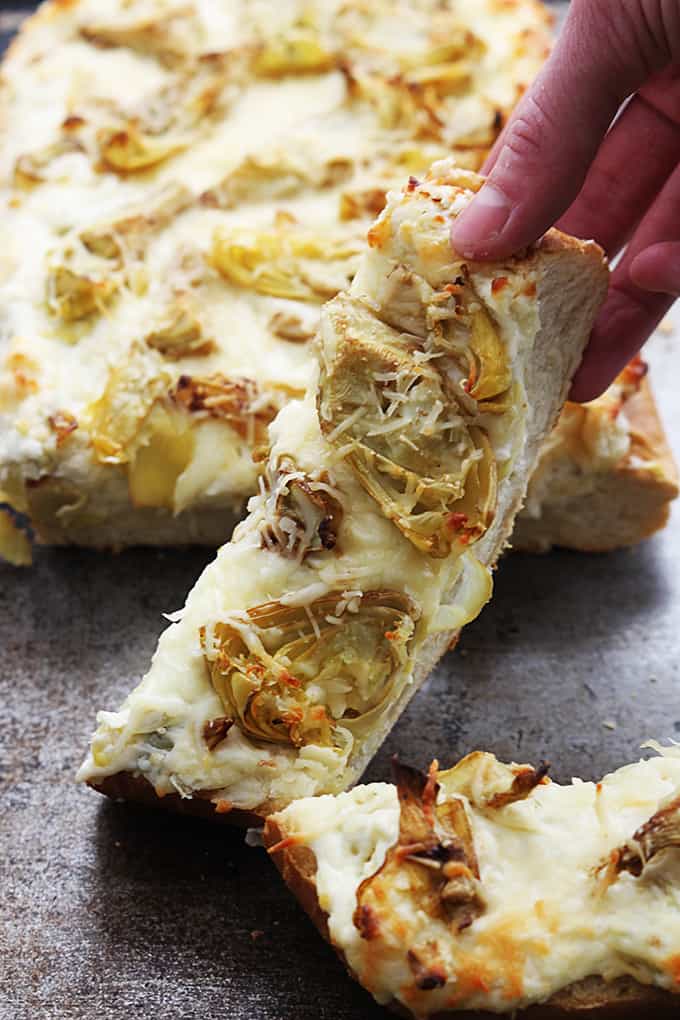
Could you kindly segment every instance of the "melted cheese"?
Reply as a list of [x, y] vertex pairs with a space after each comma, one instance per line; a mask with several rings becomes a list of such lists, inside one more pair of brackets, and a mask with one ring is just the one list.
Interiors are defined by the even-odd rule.
[[[419, 1017], [451, 1008], [508, 1012], [542, 1001], [572, 983], [593, 975], [609, 980], [625, 975], [675, 991], [680, 940], [680, 893], [672, 872], [664, 882], [622, 872], [611, 885], [604, 882], [601, 868], [613, 850], [624, 845], [659, 808], [680, 793], [680, 752], [673, 746], [657, 757], [622, 768], [596, 784], [574, 780], [570, 786], [538, 785], [526, 799], [496, 810], [481, 810], [463, 797], [474, 840], [486, 910], [458, 935], [440, 921], [433, 921], [408, 895], [393, 888], [394, 907], [402, 922], [402, 940], [362, 939], [353, 921], [359, 884], [377, 872], [398, 835], [399, 809], [395, 787], [383, 783], [359, 787], [347, 793], [295, 802], [277, 817], [286, 834], [313, 850], [317, 861], [316, 882], [320, 905], [327, 913], [331, 941], [344, 955], [352, 970], [381, 1003], [395, 999]], [[442, 987], [419, 992], [407, 960], [407, 949], [418, 946], [424, 963], [440, 962], [448, 978]], [[447, 799], [444, 786], [439, 802]]]
[[[47, 3], [29, 23], [4, 63], [1, 94], [4, 142], [0, 156], [0, 212], [6, 241], [0, 265], [0, 482], [20, 505], [26, 481], [55, 476], [78, 489], [80, 511], [60, 520], [78, 540], [78, 523], [104, 521], [127, 503], [124, 540], [135, 541], [135, 522], [125, 471], [113, 465], [107, 473], [93, 455], [85, 412], [104, 392], [110, 373], [164, 314], [176, 276], [178, 258], [188, 250], [199, 260], [210, 253], [215, 229], [231, 231], [245, 224], [268, 229], [281, 210], [309, 230], [337, 229], [343, 195], [390, 186], [461, 142], [460, 156], [476, 167], [483, 156], [495, 110], [507, 112], [544, 57], [546, 14], [533, 0], [486, 0], [474, 8], [455, 0], [443, 12], [440, 4], [385, 0], [373, 5], [316, 0], [313, 4], [154, 0], [81, 0], [68, 4]], [[308, 344], [289, 342], [271, 326], [276, 315], [304, 324], [303, 336], [314, 334], [319, 309], [236, 287], [210, 269], [195, 291], [214, 353], [165, 364], [168, 375], [218, 373], [251, 377], [263, 387], [283, 385], [303, 393], [314, 369]], [[104, 279], [116, 277], [115, 293], [101, 313], [66, 325], [47, 309], [47, 272], [70, 237], [147, 202], [161, 186], [181, 181], [195, 200], [148, 236], [138, 262], [121, 272], [103, 264]], [[230, 80], [219, 105], [179, 131], [179, 148], [145, 173], [116, 174], [98, 162], [98, 132], [137, 117], [151, 122], [153, 144], [165, 136], [155, 133], [174, 109], [165, 110], [163, 97], [205, 52], [231, 52]], [[193, 461], [175, 492], [173, 512], [237, 506], [257, 489], [249, 448], [227, 424], [209, 431], [225, 452], [211, 457], [209, 443], [196, 441]], [[388, 112], [405, 99], [385, 85], [398, 72], [409, 72], [453, 25], [461, 36], [465, 82], [440, 98], [450, 130], [438, 139], [421, 139], [422, 123]], [[249, 158], [269, 166], [296, 159], [310, 180], [278, 197], [262, 191], [222, 209], [197, 201], [202, 192], [214, 189]], [[332, 55], [331, 67], [307, 73], [256, 74], [247, 68], [248, 55], [269, 47], [272, 60], [282, 39], [297, 38], [311, 36]], [[74, 416], [80, 427], [59, 445], [48, 419], [57, 413]], [[14, 181], [15, 164], [28, 155], [38, 176], [29, 187]], [[30, 387], [23, 385], [11, 362], [19, 356], [39, 366]], [[347, 167], [347, 173], [320, 186], [313, 167]], [[354, 96], [349, 76], [334, 65], [350, 64], [360, 94]], [[65, 119], [85, 121], [63, 132]], [[466, 59], [465, 45], [474, 46], [475, 61]], [[52, 150], [65, 139], [69, 142], [61, 153]], [[149, 534], [140, 516], [140, 534]]]

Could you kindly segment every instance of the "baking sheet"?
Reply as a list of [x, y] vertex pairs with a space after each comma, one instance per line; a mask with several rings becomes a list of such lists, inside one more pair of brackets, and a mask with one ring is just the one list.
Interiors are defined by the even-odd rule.
[[[206, 552], [136, 550], [105, 557], [77, 550], [42, 550], [29, 572], [0, 565], [0, 1020], [120, 1020], [143, 1016], [161, 1020], [208, 1020], [218, 1016], [264, 1020], [379, 1020], [387, 1015], [348, 977], [276, 876], [264, 852], [244, 847], [242, 833], [110, 802], [72, 782], [98, 707], [114, 707], [146, 667], [163, 624], [161, 611], [177, 608], [210, 555]], [[502, 758], [533, 762], [549, 759], [555, 779], [594, 778], [636, 757], [642, 740], [679, 736], [678, 664], [680, 653], [680, 506], [667, 530], [638, 549], [603, 557], [558, 553], [545, 557], [512, 556], [498, 569], [495, 600], [466, 631], [458, 653], [447, 656], [393, 732], [367, 773], [369, 779], [387, 779], [392, 753], [423, 766], [435, 754], [445, 764], [476, 748], [492, 749]], [[649, 345], [652, 377], [676, 453], [680, 453], [679, 359], [680, 318], [677, 330], [666, 326]], [[0, 5], [0, 32], [11, 10]]]

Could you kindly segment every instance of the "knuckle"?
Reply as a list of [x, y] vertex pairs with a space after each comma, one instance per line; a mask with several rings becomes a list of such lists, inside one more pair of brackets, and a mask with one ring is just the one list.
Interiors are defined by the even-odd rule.
[[542, 101], [541, 97], [528, 94], [508, 127], [494, 173], [510, 178], [540, 176], [542, 180], [558, 179], [565, 162], [565, 145], [555, 117], [551, 113], [546, 102]]
[[610, 284], [608, 304], [612, 321], [616, 321], [618, 315], [623, 320], [630, 320], [631, 315], [644, 322], [650, 320], [649, 332], [653, 328], [653, 324], [659, 305], [659, 295], [651, 292], [645, 291], [636, 286], [628, 276], [619, 277], [615, 274]]

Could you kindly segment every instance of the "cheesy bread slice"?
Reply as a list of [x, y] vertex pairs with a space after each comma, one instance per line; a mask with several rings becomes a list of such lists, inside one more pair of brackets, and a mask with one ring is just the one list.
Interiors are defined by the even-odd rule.
[[680, 752], [673, 746], [660, 748], [657, 756], [620, 769], [597, 783], [576, 780], [565, 787], [549, 781], [544, 767], [500, 763], [493, 755], [477, 751], [445, 771], [434, 761], [427, 775], [396, 761], [393, 766], [395, 785], [375, 783], [339, 795], [301, 799], [267, 821], [263, 839], [283, 877], [323, 935], [339, 953], [349, 972], [379, 1001], [405, 1017], [512, 1016], [553, 1020], [563, 1017], [671, 1018], [678, 1015], [680, 836]]
[[4, 240], [0, 274], [0, 554], [19, 563], [31, 553], [8, 508], [25, 515], [39, 541], [99, 546], [141, 543], [223, 542], [258, 483], [268, 426], [282, 407], [308, 389], [316, 362], [310, 349], [323, 303], [351, 283], [370, 222], [383, 206], [386, 190], [452, 151], [466, 168], [478, 169], [517, 97], [539, 68], [548, 47], [548, 14], [535, 0], [377, 0], [49, 0], [24, 26], [4, 62], [1, 80], [0, 218]]
[[289, 402], [269, 427], [271, 453], [248, 515], [197, 582], [173, 625], [162, 636], [149, 673], [117, 712], [102, 712], [80, 778], [109, 794], [152, 799], [236, 821], [263, 814], [298, 797], [340, 791], [354, 781], [436, 661], [491, 596], [491, 569], [507, 541], [541, 442], [556, 419], [609, 277], [599, 247], [551, 232], [535, 249], [501, 264], [467, 264], [450, 249], [450, 225], [483, 181], [449, 160], [435, 165], [422, 183], [412, 177], [401, 193], [394, 193], [368, 234], [369, 245], [350, 288], [324, 306], [318, 340], [319, 374], [304, 399]]

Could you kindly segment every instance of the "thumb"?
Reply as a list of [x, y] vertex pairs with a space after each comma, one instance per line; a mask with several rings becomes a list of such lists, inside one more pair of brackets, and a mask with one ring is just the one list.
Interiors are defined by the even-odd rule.
[[[590, 165], [622, 101], [642, 84], [650, 72], [650, 46], [644, 47], [636, 20], [641, 18], [639, 0], [572, 0], [569, 16], [549, 62], [519, 104], [496, 148], [487, 182], [452, 227], [452, 245], [465, 258], [504, 258], [533, 242], [566, 211], [580, 190]], [[658, 59], [660, 66], [669, 58], [659, 48]]]

